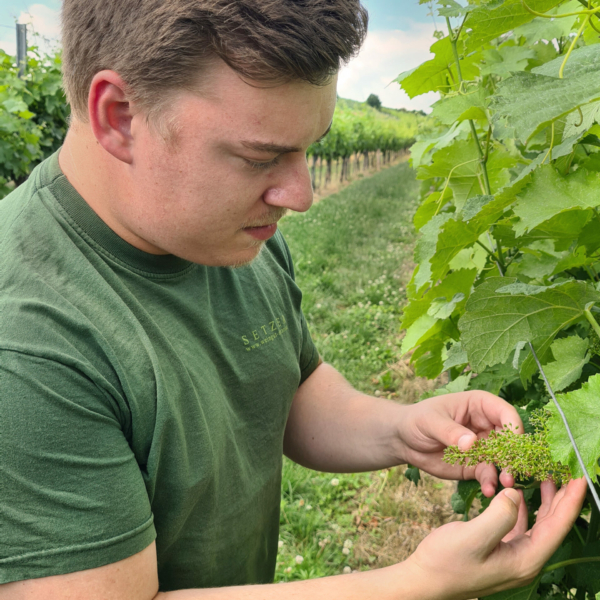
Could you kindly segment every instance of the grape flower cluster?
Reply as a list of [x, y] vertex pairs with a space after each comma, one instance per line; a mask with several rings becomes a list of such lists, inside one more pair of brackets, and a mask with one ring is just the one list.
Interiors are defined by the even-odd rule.
[[509, 473], [518, 481], [533, 479], [537, 481], [553, 480], [556, 485], [561, 485], [571, 480], [571, 473], [569, 467], [553, 461], [551, 455], [548, 440], [548, 431], [547, 422], [550, 415], [547, 410], [540, 409], [531, 414], [530, 421], [534, 428], [534, 433], [519, 435], [512, 430], [511, 425], [506, 425], [500, 432], [492, 431], [488, 438], [478, 440], [466, 451], [460, 451], [457, 445], [448, 447], [444, 453], [444, 462], [468, 467], [483, 463], [493, 464]]

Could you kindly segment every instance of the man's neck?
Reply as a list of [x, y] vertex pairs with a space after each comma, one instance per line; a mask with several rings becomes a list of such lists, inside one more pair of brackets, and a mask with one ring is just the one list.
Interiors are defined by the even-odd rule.
[[88, 125], [74, 122], [69, 130], [59, 155], [59, 166], [69, 182], [105, 224], [123, 239], [138, 249], [154, 254], [160, 253], [153, 246], [136, 236], [121, 224], [116, 214], [119, 204], [131, 194], [125, 165], [111, 155], [99, 144]]

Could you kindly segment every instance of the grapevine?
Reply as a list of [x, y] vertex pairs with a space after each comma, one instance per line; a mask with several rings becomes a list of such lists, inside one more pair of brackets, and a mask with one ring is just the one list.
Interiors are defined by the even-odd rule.
[[[423, 182], [422, 201], [413, 220], [421, 235], [415, 250], [415, 270], [408, 289], [409, 302], [403, 313], [404, 352], [409, 352], [417, 374], [434, 379], [445, 371], [450, 378], [446, 391], [485, 390], [501, 396], [523, 409], [524, 420], [537, 425], [523, 436], [506, 429], [477, 442], [466, 454], [448, 448], [445, 460], [467, 466], [483, 460], [506, 470], [520, 480], [552, 479], [560, 485], [572, 477], [587, 476], [590, 490], [580, 520], [560, 549], [561, 564], [577, 565], [586, 556], [600, 560], [600, 512], [597, 502], [600, 442], [600, 326], [594, 316], [600, 303], [600, 118], [600, 3], [596, 0], [470, 0], [461, 4], [452, 0], [438, 0], [430, 4], [446, 24], [431, 47], [433, 58], [397, 79], [410, 98], [432, 91], [441, 94], [431, 114], [435, 129], [419, 136], [411, 152], [412, 165]], [[600, 575], [586, 577], [583, 570], [568, 568], [554, 574], [552, 584], [543, 576], [522, 592], [524, 597], [594, 598], [600, 591]], [[539, 494], [526, 496], [531, 517], [540, 506]], [[458, 492], [465, 504], [474, 494], [463, 485]]]

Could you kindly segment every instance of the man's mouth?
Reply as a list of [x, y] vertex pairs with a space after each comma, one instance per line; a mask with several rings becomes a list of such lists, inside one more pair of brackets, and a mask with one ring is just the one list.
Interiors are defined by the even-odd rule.
[[265, 241], [269, 239], [275, 235], [277, 228], [277, 222], [265, 225], [248, 227], [243, 230], [256, 239]]

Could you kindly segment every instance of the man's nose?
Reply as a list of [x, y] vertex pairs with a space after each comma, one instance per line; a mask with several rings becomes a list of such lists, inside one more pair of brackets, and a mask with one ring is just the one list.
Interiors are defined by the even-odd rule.
[[288, 168], [281, 172], [280, 176], [274, 184], [265, 193], [263, 197], [264, 202], [269, 205], [286, 208], [298, 212], [305, 212], [310, 208], [313, 202], [313, 193], [312, 182], [306, 158], [302, 158], [289, 165]]

